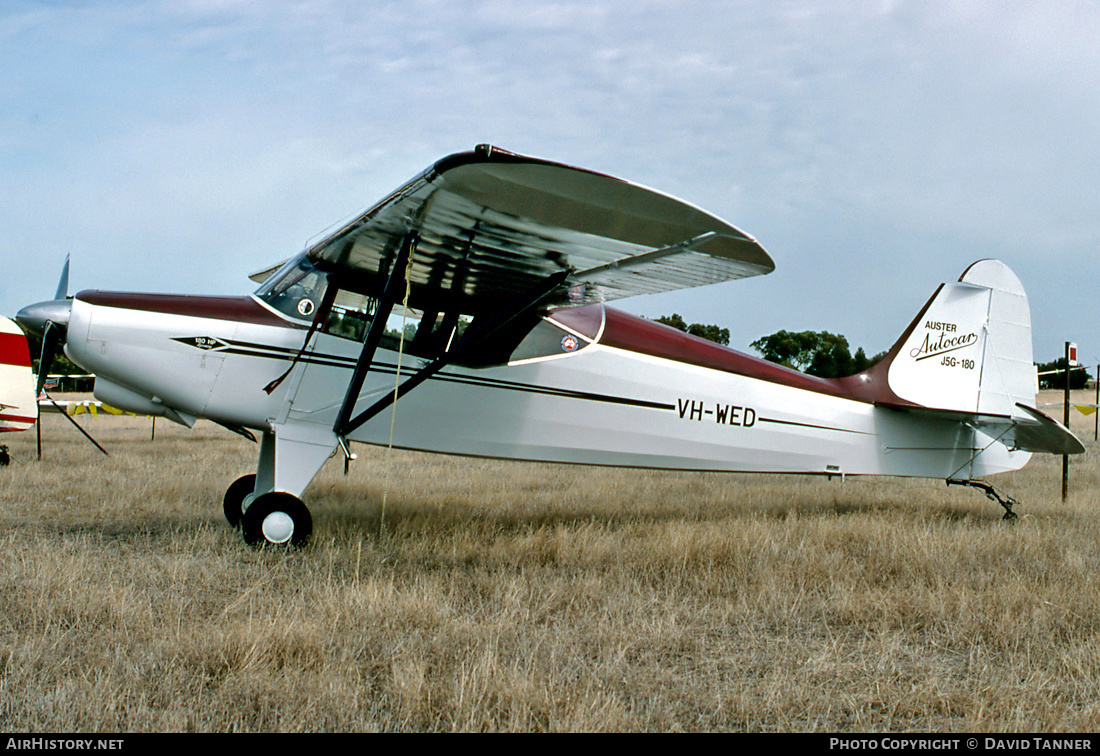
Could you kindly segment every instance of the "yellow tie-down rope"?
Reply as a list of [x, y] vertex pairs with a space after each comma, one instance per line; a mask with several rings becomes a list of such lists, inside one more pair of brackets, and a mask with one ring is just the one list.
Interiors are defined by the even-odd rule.
[[391, 412], [391, 421], [385, 463], [385, 468], [379, 530], [380, 535], [384, 533], [384, 521], [385, 511], [388, 495], [388, 483], [391, 464], [391, 458], [396, 418], [396, 411], [399, 391], [405, 338], [405, 329], [408, 312], [408, 304], [411, 286], [411, 272], [413, 261], [413, 254], [409, 253], [405, 274], [405, 291], [402, 303], [402, 324], [399, 339], [398, 356]]

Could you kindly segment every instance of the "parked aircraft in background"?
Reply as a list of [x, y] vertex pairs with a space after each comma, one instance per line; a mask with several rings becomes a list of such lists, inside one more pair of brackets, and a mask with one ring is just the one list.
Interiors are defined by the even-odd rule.
[[19, 431], [32, 427], [37, 420], [37, 405], [34, 378], [27, 341], [23, 333], [15, 323], [6, 318], [0, 317], [0, 432]]
[[64, 308], [57, 300], [24, 308], [18, 319], [53, 344], [64, 338], [69, 359], [96, 375], [95, 397], [115, 407], [193, 425], [199, 417], [261, 436], [257, 470], [228, 486], [224, 514], [250, 544], [302, 545], [312, 532], [312, 517], [300, 497], [324, 462], [338, 449], [351, 458], [350, 442], [495, 458], [685, 470], [930, 477], [978, 487], [997, 497], [1010, 519], [1013, 504], [979, 478], [1025, 465], [1032, 452], [1079, 453], [1084, 447], [1066, 428], [1033, 407], [1036, 390], [1027, 295], [1014, 274], [999, 261], [980, 260], [934, 294], [883, 360], [864, 373], [841, 379], [818, 379], [606, 307], [605, 303], [624, 297], [706, 285], [772, 272], [775, 263], [754, 238], [712, 215], [672, 197], [617, 178], [484, 146], [444, 158], [334, 233], [309, 247], [273, 272], [251, 296], [223, 297], [82, 291]]
[[[34, 383], [28, 346], [25, 336], [15, 323], [6, 318], [0, 317], [0, 433], [27, 430], [37, 421], [37, 405], [34, 390]], [[7, 446], [0, 443], [0, 466], [6, 466], [10, 460]]]

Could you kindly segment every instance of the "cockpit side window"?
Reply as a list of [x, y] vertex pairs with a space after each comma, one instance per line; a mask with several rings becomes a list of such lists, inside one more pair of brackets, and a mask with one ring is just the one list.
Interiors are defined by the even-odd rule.
[[312, 321], [321, 302], [327, 283], [327, 275], [315, 269], [313, 265], [303, 254], [289, 261], [258, 288], [254, 295], [277, 311], [295, 321], [308, 323]]
[[[533, 312], [514, 318], [485, 338], [463, 349], [453, 362], [470, 367], [485, 367], [548, 357], [563, 356], [579, 350], [591, 343], [596, 334], [587, 332], [598, 327], [599, 317], [573, 322], [554, 313], [547, 318]], [[405, 308], [398, 304], [390, 312], [379, 344], [381, 348], [427, 359], [434, 359], [452, 350], [461, 340], [468, 329], [479, 327], [479, 319], [459, 311]], [[255, 297], [290, 320], [306, 325], [312, 323], [321, 304], [328, 284], [328, 275], [315, 267], [303, 252], [285, 264], [256, 290]], [[321, 330], [333, 336], [363, 343], [378, 309], [378, 301], [375, 297], [349, 289], [339, 288]]]

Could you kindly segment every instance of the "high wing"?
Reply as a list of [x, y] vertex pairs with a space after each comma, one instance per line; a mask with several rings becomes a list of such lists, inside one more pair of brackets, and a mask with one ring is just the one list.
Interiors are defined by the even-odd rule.
[[407, 271], [413, 307], [437, 306], [448, 300], [466, 314], [488, 314], [555, 275], [568, 274], [564, 283], [544, 303], [557, 306], [576, 305], [717, 283], [772, 272], [774, 261], [751, 236], [681, 200], [610, 176], [480, 145], [474, 151], [447, 156], [336, 232], [310, 247], [307, 254], [319, 268], [338, 272], [343, 280], [356, 280], [359, 291], [380, 290], [401, 245], [411, 237], [414, 245]]

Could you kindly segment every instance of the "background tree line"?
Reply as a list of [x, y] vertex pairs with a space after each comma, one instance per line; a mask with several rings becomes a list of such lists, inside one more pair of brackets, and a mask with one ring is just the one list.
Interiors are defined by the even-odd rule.
[[752, 342], [750, 346], [758, 351], [765, 359], [818, 377], [831, 378], [845, 377], [864, 371], [886, 356], [885, 350], [869, 358], [862, 347], [858, 347], [853, 355], [845, 336], [824, 331], [816, 332], [812, 331], [794, 332], [782, 330]]
[[687, 324], [677, 312], [669, 316], [663, 316], [656, 319], [660, 323], [674, 327], [681, 331], [727, 346], [729, 345], [729, 330], [725, 328], [720, 328], [716, 325], [709, 325], [698, 323]]
[[[849, 343], [844, 336], [823, 331], [817, 332], [811, 331], [795, 332], [783, 330], [752, 342], [750, 346], [761, 354], [765, 359], [815, 376], [831, 378], [848, 376], [865, 370], [885, 356], [886, 351], [869, 358], [861, 346], [851, 353]], [[657, 318], [657, 322], [674, 327], [681, 331], [729, 346], [729, 330], [718, 326], [698, 323], [687, 324], [678, 313]]]

